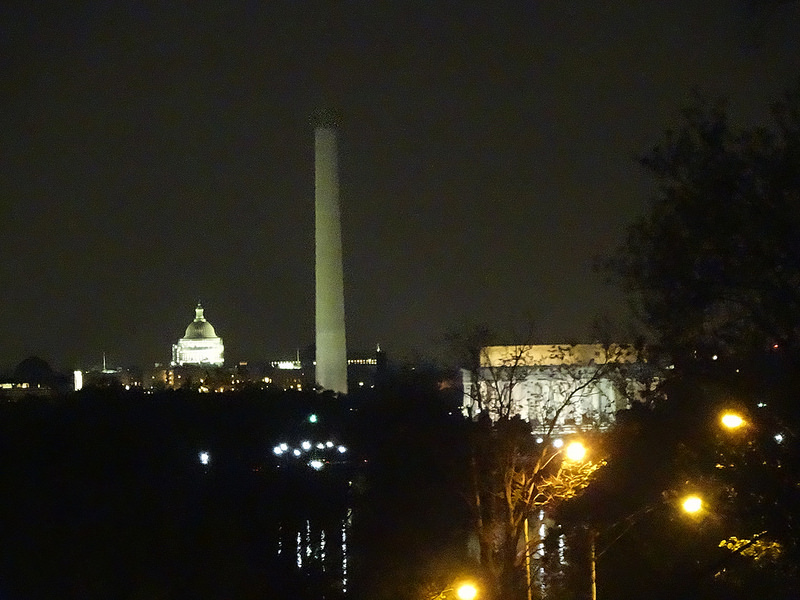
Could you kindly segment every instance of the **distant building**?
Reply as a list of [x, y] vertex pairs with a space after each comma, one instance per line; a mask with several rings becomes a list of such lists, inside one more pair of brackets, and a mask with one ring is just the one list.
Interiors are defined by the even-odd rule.
[[494, 420], [501, 417], [518, 417], [530, 423], [533, 431], [544, 432], [553, 425], [553, 433], [566, 433], [587, 428], [605, 428], [613, 422], [616, 412], [629, 406], [631, 399], [638, 398], [645, 387], [643, 383], [647, 369], [636, 350], [629, 346], [592, 344], [562, 345], [493, 346], [482, 348], [479, 373], [462, 370], [464, 396], [462, 408], [464, 415], [475, 418], [482, 412], [486, 412]]
[[167, 387], [167, 369], [165, 365], [161, 363], [154, 363], [152, 367], [144, 369], [142, 375], [142, 384], [145, 389], [163, 389]]
[[292, 360], [282, 360], [270, 361], [267, 373], [266, 380], [269, 385], [277, 388], [286, 390], [291, 389], [296, 390], [313, 389], [314, 381], [314, 368], [313, 361], [310, 366], [302, 362], [298, 359]]
[[195, 312], [195, 319], [187, 326], [184, 337], [172, 346], [172, 366], [189, 366], [193, 365], [204, 366], [223, 366], [224, 347], [222, 339], [218, 337], [213, 326], [204, 318], [204, 308], [198, 303]]
[[[310, 357], [301, 357], [299, 352], [294, 360], [274, 360], [269, 363], [263, 380], [271, 386], [281, 389], [309, 390], [315, 388], [315, 381], [316, 363], [313, 359], [314, 354], [312, 347]], [[386, 353], [378, 346], [373, 354], [366, 353], [347, 359], [347, 367], [348, 389], [351, 391], [374, 388], [377, 381], [386, 375]]]
[[76, 370], [73, 374], [74, 390], [78, 391], [84, 388], [109, 388], [120, 387], [129, 390], [135, 388], [143, 388], [143, 383], [141, 370], [136, 368], [124, 368], [120, 367], [112, 368], [108, 368], [104, 366], [103, 368], [92, 368], [85, 370]]
[[83, 370], [74, 370], [73, 375], [73, 390], [78, 391], [86, 387], [95, 388], [112, 388], [121, 387], [127, 390], [143, 387], [143, 378], [141, 369], [130, 367], [112, 367], [107, 364], [105, 352], [103, 354], [101, 364], [97, 364]]
[[10, 376], [0, 376], [0, 401], [8, 400], [14, 401], [30, 397], [53, 397], [68, 392], [71, 387], [69, 377], [54, 371], [47, 362], [37, 357], [29, 357], [18, 364]]
[[0, 385], [0, 401], [6, 400], [11, 401], [15, 401], [30, 397], [51, 397], [57, 394], [56, 390], [48, 386], [41, 384], [33, 384], [26, 382], [2, 382]]
[[376, 383], [385, 372], [386, 368], [386, 354], [381, 349], [378, 344], [374, 354], [370, 356], [365, 354], [358, 358], [348, 358], [347, 363], [347, 367], [348, 387], [350, 391], [366, 388], [374, 388]]

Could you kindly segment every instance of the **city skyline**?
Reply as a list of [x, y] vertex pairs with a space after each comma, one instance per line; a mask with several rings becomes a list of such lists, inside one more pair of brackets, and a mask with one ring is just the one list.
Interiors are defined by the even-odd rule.
[[226, 345], [226, 362], [290, 356], [314, 342], [313, 130], [309, 115], [326, 105], [340, 114], [340, 170], [348, 345], [356, 350], [381, 346], [394, 357], [434, 354], [444, 332], [470, 322], [524, 333], [532, 320], [536, 342], [591, 341], [595, 318], [625, 318], [624, 299], [591, 269], [594, 261], [620, 243], [625, 226], [645, 208], [653, 187], [635, 163], [676, 120], [696, 88], [711, 96], [728, 96], [732, 117], [744, 126], [765, 122], [769, 105], [800, 74], [799, 7], [794, 3], [751, 11], [747, 2], [687, 2], [673, 4], [534, 6], [519, 1], [476, 7], [414, 2], [378, 10], [359, 3], [269, 4], [199, 2], [188, 9], [91, 2], [75, 5], [10, 3], [0, 14], [0, 66], [7, 75], [0, 86], [0, 209], [0, 366], [7, 367], [35, 354], [61, 369], [89, 363], [104, 353], [121, 365], [164, 361], [185, 327], [187, 310], [202, 301]]

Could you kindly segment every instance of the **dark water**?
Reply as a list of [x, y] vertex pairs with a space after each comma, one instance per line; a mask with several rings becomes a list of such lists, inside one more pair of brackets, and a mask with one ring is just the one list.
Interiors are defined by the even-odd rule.
[[[31, 600], [160, 600], [251, 599], [336, 600], [369, 596], [370, 585], [403, 578], [411, 567], [427, 567], [426, 553], [436, 543], [449, 545], [453, 499], [445, 490], [450, 470], [431, 468], [453, 444], [441, 442], [444, 429], [423, 410], [418, 420], [397, 421], [407, 413], [405, 399], [396, 412], [376, 413], [378, 404], [353, 407], [320, 394], [260, 393], [225, 396], [173, 393], [133, 396], [107, 391], [92, 391], [59, 399], [0, 404], [0, 599]], [[422, 425], [431, 431], [424, 437], [416, 433]], [[274, 452], [285, 443], [285, 454]]]
[[324, 587], [335, 593], [347, 594], [350, 581], [349, 567], [352, 538], [353, 516], [352, 509], [347, 509], [344, 514], [336, 518], [321, 519], [310, 516], [303, 520], [288, 520], [277, 524], [276, 556], [289, 570], [294, 568], [310, 581], [315, 580]]
[[256, 597], [332, 599], [345, 597], [350, 589], [354, 512], [348, 503], [348, 480], [338, 477], [317, 478], [315, 473], [291, 479], [266, 477], [259, 473], [216, 474], [197, 472], [169, 480], [107, 476], [87, 479], [65, 472], [62, 479], [56, 473], [17, 473], [21, 486], [5, 489], [1, 526], [4, 545], [0, 567], [0, 598], [31, 599], [159, 599], [252, 598]]
[[250, 460], [251, 456], [212, 451], [211, 465], [201, 465], [198, 447], [139, 437], [129, 444], [120, 428], [104, 427], [102, 437], [65, 436], [63, 426], [56, 437], [40, 427], [14, 431], [0, 439], [4, 459], [0, 465], [0, 540], [0, 599], [29, 600], [104, 600], [243, 599], [257, 598], [330, 600], [345, 597], [352, 585], [351, 565], [353, 529], [355, 522], [350, 482], [353, 474], [345, 465], [318, 472], [306, 467], [280, 471], [264, 452], [260, 461]]

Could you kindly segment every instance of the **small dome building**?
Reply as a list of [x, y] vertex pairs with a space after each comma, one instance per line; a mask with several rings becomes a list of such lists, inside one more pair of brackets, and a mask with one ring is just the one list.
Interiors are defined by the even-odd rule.
[[195, 319], [187, 326], [184, 337], [172, 346], [172, 366], [196, 365], [223, 366], [224, 347], [222, 339], [218, 337], [213, 326], [205, 319], [203, 307], [198, 303], [195, 312]]

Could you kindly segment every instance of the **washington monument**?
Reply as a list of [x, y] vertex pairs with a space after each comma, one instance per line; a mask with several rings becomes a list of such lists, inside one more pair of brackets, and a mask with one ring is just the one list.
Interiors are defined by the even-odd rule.
[[347, 368], [341, 232], [338, 172], [337, 133], [335, 127], [319, 126], [315, 130], [315, 219], [316, 341], [316, 383], [323, 388], [343, 394], [347, 394]]

